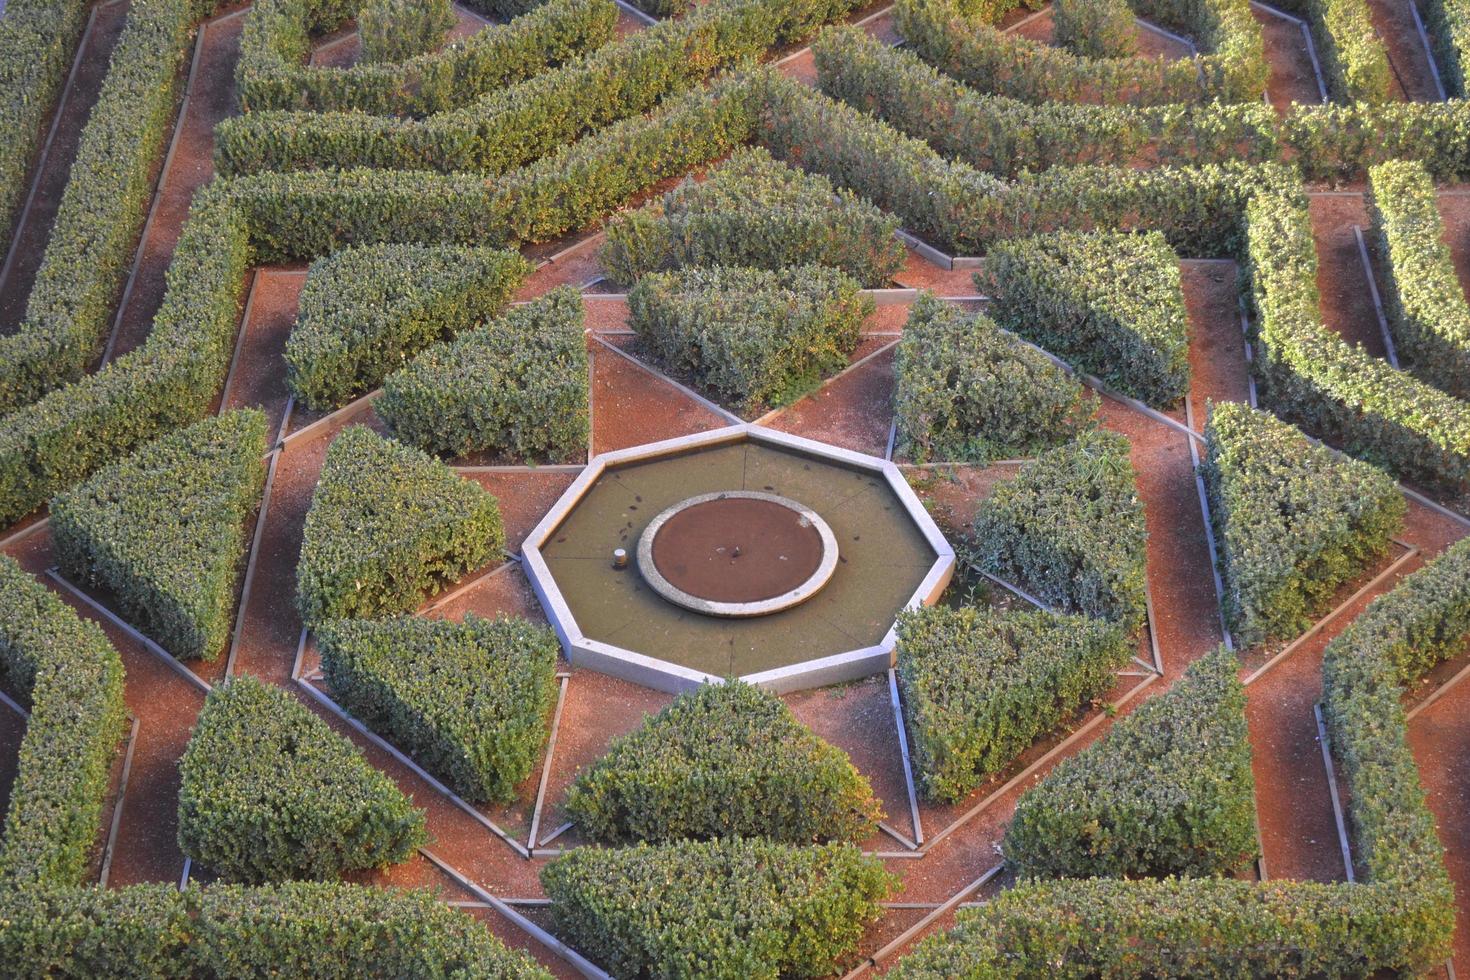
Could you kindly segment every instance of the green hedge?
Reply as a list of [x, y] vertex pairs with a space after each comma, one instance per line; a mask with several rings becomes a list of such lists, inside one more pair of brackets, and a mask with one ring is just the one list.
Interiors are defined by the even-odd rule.
[[1104, 737], [1061, 763], [1021, 796], [1003, 842], [1003, 852], [1020, 877], [1103, 877], [1232, 875], [1258, 854], [1246, 697], [1238, 676], [1239, 662], [1234, 652], [1223, 648], [1192, 663], [1178, 683], [1114, 725]]
[[794, 401], [846, 366], [860, 338], [863, 321], [874, 311], [873, 301], [861, 293], [859, 284], [840, 270], [818, 266], [799, 266], [778, 271], [734, 267], [690, 268], [643, 276], [628, 296], [630, 325], [661, 363], [677, 376], [686, 377], [750, 414]]
[[1130, 632], [1144, 624], [1146, 600], [1146, 529], [1127, 437], [1111, 431], [1093, 431], [1082, 434], [1075, 442], [1047, 451], [1021, 466], [1015, 477], [998, 485], [977, 509], [972, 532], [976, 563], [990, 572], [1027, 590], [1056, 609], [1114, 620]]
[[254, 409], [228, 412], [166, 435], [129, 457], [103, 469], [52, 501], [50, 530], [57, 564], [72, 581], [106, 590], [120, 613], [166, 650], [181, 659], [215, 659], [222, 651], [232, 630], [239, 578], [249, 539], [249, 520], [259, 506], [266, 473], [267, 425], [264, 413]]
[[[114, 757], [125, 721], [124, 674], [120, 658], [99, 626], [84, 619], [7, 556], [0, 556], [0, 673], [6, 687], [31, 710], [20, 745], [0, 845], [0, 884], [74, 886], [88, 877]], [[10, 887], [0, 887], [0, 895], [12, 892]]]
[[359, 62], [369, 64], [401, 62], [420, 54], [435, 50], [443, 44], [449, 31], [458, 21], [449, 0], [368, 0], [356, 16], [361, 46]]
[[0, 932], [0, 960], [8, 964], [10, 976], [30, 980], [61, 977], [148, 977], [157, 980], [193, 980], [200, 977], [236, 980], [266, 976], [309, 976], [323, 980], [359, 980], [366, 977], [450, 977], [492, 980], [550, 980], [551, 975], [523, 953], [508, 949], [468, 913], [452, 908], [428, 891], [308, 882], [249, 888], [231, 884], [191, 885], [182, 892], [173, 884], [142, 884], [120, 889], [89, 888], [0, 890], [0, 917], [8, 926]]
[[1273, 416], [1238, 402], [1214, 404], [1205, 428], [1205, 451], [1201, 466], [1217, 540], [1226, 619], [1237, 642], [1247, 648], [1272, 639], [1293, 639], [1329, 608], [1340, 586], [1357, 578], [1387, 551], [1390, 538], [1401, 529], [1407, 506], [1393, 479], [1379, 469], [1312, 443], [1298, 430]]
[[1053, 43], [1086, 58], [1103, 59], [1132, 57], [1137, 54], [1136, 23], [1133, 11], [1124, 0], [1056, 0], [1053, 6]]
[[894, 400], [899, 450], [915, 462], [944, 461], [979, 462], [1030, 455], [1076, 437], [1092, 420], [1098, 400], [1042, 352], [1003, 332], [984, 314], [971, 314], [926, 290], [921, 291], [911, 308], [896, 351]]
[[1470, 67], [1470, 8], [1461, 0], [1430, 0], [1424, 6], [1424, 13], [1443, 83], [1450, 99], [1464, 99], [1470, 92], [1467, 82], [1467, 71]]
[[323, 669], [333, 695], [347, 711], [406, 751], [417, 762], [467, 800], [509, 802], [516, 798], [517, 787], [531, 774], [547, 738], [550, 714], [557, 698], [556, 666], [559, 644], [552, 630], [517, 618], [486, 620], [469, 613], [461, 623], [406, 616], [377, 621], [343, 620], [324, 624], [316, 631]]
[[1367, 0], [1281, 0], [1280, 8], [1299, 15], [1307, 21], [1318, 52], [1329, 91], [1340, 102], [1385, 103], [1393, 99], [1391, 70], [1386, 49], [1373, 24], [1371, 4]]
[[565, 810], [589, 838], [606, 843], [665, 842], [686, 839], [758, 837], [794, 844], [833, 841], [861, 842], [873, 834], [882, 812], [867, 779], [860, 774], [844, 752], [822, 740], [798, 720], [780, 698], [735, 679], [705, 686], [681, 696], [630, 734], [614, 740], [606, 755], [583, 771], [569, 790]]
[[1282, 121], [1282, 142], [1292, 150], [1293, 161], [1309, 180], [1336, 182], [1360, 180], [1372, 165], [1398, 159], [1420, 160], [1437, 180], [1462, 181], [1470, 174], [1470, 100], [1452, 99], [1445, 102], [1407, 102], [1295, 105]]
[[868, 925], [882, 913], [878, 903], [894, 889], [897, 879], [851, 844], [799, 847], [757, 840], [730, 839], [617, 849], [579, 848], [546, 866], [540, 874], [561, 936], [614, 975], [721, 980], [775, 980], [783, 976], [822, 976], [834, 972], [840, 959], [854, 949]]
[[1385, 308], [1400, 359], [1409, 370], [1460, 399], [1470, 396], [1470, 306], [1460, 285], [1439, 212], [1432, 178], [1421, 163], [1397, 161], [1378, 165], [1369, 169], [1369, 207], [1380, 256], [1386, 260]]
[[226, 880], [257, 883], [293, 878], [329, 879], [348, 871], [385, 867], [405, 860], [427, 841], [424, 811], [415, 808], [388, 777], [373, 767], [355, 746], [289, 693], [250, 676], [238, 676], [209, 692], [180, 763], [178, 844], [188, 857]]
[[935, 606], [902, 613], [898, 625], [897, 674], [918, 786], [927, 798], [952, 804], [1007, 767], [1037, 739], [1113, 688], [1116, 671], [1129, 662], [1133, 648], [1122, 630], [1106, 621], [1036, 611], [1001, 613], [978, 607], [955, 608]]
[[344, 249], [313, 262], [300, 297], [298, 317], [285, 346], [288, 388], [306, 405], [320, 409], [337, 407], [379, 385], [384, 378], [434, 342], [445, 339], [501, 312], [534, 266], [514, 250], [404, 244], [383, 244]]
[[976, 288], [995, 297], [988, 310], [996, 322], [1103, 380], [1114, 389], [1158, 407], [1171, 405], [1189, 393], [1189, 322], [1177, 259], [1161, 233], [1060, 232], [1049, 235], [1001, 241], [989, 250], [984, 271], [975, 275]]
[[297, 576], [297, 606], [308, 626], [328, 620], [411, 612], [440, 586], [501, 556], [505, 540], [497, 499], [474, 482], [462, 479], [441, 462], [416, 449], [382, 437], [363, 426], [349, 426], [330, 445], [306, 518]]
[[508, 460], [565, 462], [585, 459], [589, 435], [589, 365], [582, 298], [576, 289], [564, 285], [449, 342], [433, 345], [385, 380], [383, 396], [373, 407], [396, 438], [428, 451], [456, 456], [483, 451]]

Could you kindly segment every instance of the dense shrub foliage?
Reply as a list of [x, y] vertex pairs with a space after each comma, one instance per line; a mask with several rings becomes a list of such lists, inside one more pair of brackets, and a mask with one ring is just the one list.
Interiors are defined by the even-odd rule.
[[691, 379], [717, 396], [751, 414], [795, 400], [846, 365], [860, 338], [863, 321], [874, 311], [873, 301], [861, 293], [859, 284], [840, 270], [818, 266], [799, 266], [777, 271], [736, 267], [690, 268], [648, 275], [638, 281], [628, 298], [630, 324], [657, 359], [673, 373]]
[[348, 712], [407, 752], [418, 763], [467, 800], [507, 802], [515, 798], [517, 786], [530, 775], [548, 735], [548, 720], [557, 696], [556, 661], [560, 647], [553, 631], [517, 618], [486, 620], [469, 613], [461, 623], [405, 616], [382, 620], [342, 620], [325, 624], [316, 631], [323, 670], [334, 697]]
[[1437, 63], [1448, 97], [1452, 100], [1465, 98], [1470, 91], [1467, 87], [1467, 70], [1470, 66], [1470, 8], [1461, 0], [1430, 0], [1424, 6], [1424, 15], [1437, 59]]
[[977, 288], [995, 297], [987, 311], [1002, 325], [1101, 379], [1112, 388], [1157, 406], [1166, 406], [1187, 395], [1189, 384], [1189, 323], [1177, 259], [1160, 232], [1140, 234], [1059, 232], [1049, 235], [999, 242], [989, 250], [984, 271], [975, 276]]
[[337, 407], [381, 383], [384, 378], [430, 344], [460, 332], [501, 311], [532, 269], [531, 263], [513, 250], [385, 243], [346, 249], [317, 260], [310, 268], [300, 299], [298, 318], [285, 347], [288, 386], [297, 397], [313, 408]]
[[239, 410], [209, 418], [152, 442], [133, 455], [103, 469], [53, 501], [50, 527], [57, 565], [75, 582], [105, 589], [122, 615], [165, 649], [181, 659], [214, 659], [222, 651], [232, 628], [238, 578], [249, 538], [249, 520], [259, 505], [265, 476], [266, 418], [259, 410]]
[[1369, 203], [1380, 255], [1386, 260], [1385, 307], [1397, 350], [1405, 367], [1460, 399], [1470, 396], [1470, 308], [1459, 282], [1440, 214], [1431, 176], [1420, 163], [1397, 161], [1378, 165], [1369, 170]]
[[1049, 450], [1023, 465], [1014, 478], [998, 485], [977, 510], [972, 532], [977, 562], [986, 570], [1026, 589], [1054, 608], [1114, 620], [1130, 632], [1145, 622], [1146, 533], [1142, 500], [1138, 497], [1128, 439], [1115, 432], [1091, 431], [1069, 444]]
[[550, 980], [550, 975], [522, 952], [509, 950], [478, 921], [426, 891], [308, 882], [294, 882], [253, 888], [231, 885], [190, 886], [181, 892], [174, 884], [144, 884], [118, 889], [91, 888], [0, 890], [0, 917], [8, 926], [0, 932], [0, 959], [10, 967], [9, 976], [31, 980], [56, 977], [148, 977], [157, 980], [195, 980], [201, 976], [232, 980], [264, 976], [309, 976], [323, 980], [359, 980], [366, 977], [481, 977], [496, 980]]
[[914, 461], [982, 461], [1024, 456], [1074, 438], [1092, 419], [1097, 401], [1081, 384], [1041, 352], [1002, 331], [986, 315], [969, 313], [923, 290], [913, 304], [896, 353], [895, 411], [899, 449]]
[[775, 269], [814, 263], [838, 268], [868, 287], [884, 287], [905, 261], [906, 251], [894, 234], [899, 222], [848, 191], [835, 189], [823, 176], [802, 172], [772, 159], [763, 148], [744, 148], [713, 169], [705, 181], [687, 180], [655, 202], [610, 220], [599, 258], [609, 278], [620, 285], [629, 286], [646, 273], [695, 265], [725, 265]]
[[429, 347], [385, 380], [383, 397], [373, 407], [397, 438], [427, 451], [455, 455], [486, 451], [507, 460], [564, 462], [586, 457], [589, 431], [589, 369], [583, 301], [576, 289], [565, 285], [451, 340]]
[[249, 676], [240, 676], [213, 690], [206, 699], [180, 763], [178, 845], [191, 859], [227, 880], [254, 883], [294, 878], [330, 879], [346, 871], [384, 867], [406, 859], [426, 840], [424, 812], [413, 807], [388, 777], [372, 767], [357, 749], [292, 695]]
[[365, 63], [398, 62], [437, 48], [442, 44], [448, 31], [455, 26], [456, 19], [450, 0], [367, 0], [356, 17], [361, 47], [359, 61]]
[[561, 936], [616, 976], [777, 980], [781, 976], [822, 976], [834, 972], [839, 958], [853, 949], [897, 882], [878, 860], [866, 857], [850, 843], [800, 847], [758, 840], [731, 839], [615, 849], [579, 848], [546, 866], [540, 874]]
[[1133, 11], [1124, 0], [1056, 0], [1053, 7], [1053, 42], [1084, 57], [1097, 59], [1130, 57], [1138, 53], [1135, 32], [1137, 28]]
[[1227, 875], [1239, 870], [1257, 854], [1251, 752], [1238, 659], [1232, 651], [1223, 648], [1193, 663], [1179, 682], [1117, 723], [1102, 739], [1062, 762], [1020, 798], [1003, 843], [1005, 856], [1022, 877], [1119, 877], [1179, 875]]
[[1201, 466], [1217, 537], [1227, 623], [1240, 646], [1249, 647], [1270, 639], [1295, 637], [1329, 607], [1338, 587], [1358, 576], [1387, 549], [1391, 536], [1401, 528], [1407, 505], [1391, 477], [1374, 467], [1309, 442], [1301, 432], [1271, 415], [1233, 402], [1215, 404], [1205, 430], [1205, 453]]
[[903, 613], [898, 624], [897, 672], [917, 783], [927, 798], [952, 803], [1009, 765], [1036, 740], [1114, 686], [1116, 671], [1130, 660], [1132, 646], [1120, 628], [1104, 621], [1035, 611], [1003, 614], [978, 607], [955, 608], [934, 606]]
[[1318, 52], [1329, 91], [1334, 98], [1343, 102], [1384, 103], [1393, 98], [1391, 70], [1386, 49], [1373, 24], [1371, 5], [1365, 0], [1284, 0], [1279, 7], [1302, 16], [1309, 25]]
[[614, 741], [606, 755], [581, 773], [567, 795], [566, 810], [591, 839], [609, 843], [736, 837], [758, 837], [798, 844], [836, 840], [860, 842], [873, 834], [882, 812], [869, 784], [842, 751], [823, 741], [797, 720], [781, 698], [732, 679], [723, 684], [708, 684], [679, 698], [632, 733]]
[[[0, 675], [7, 690], [28, 706], [30, 713], [19, 748], [0, 845], [0, 884], [75, 886], [87, 876], [114, 753], [122, 733], [125, 712], [122, 661], [103, 632], [93, 621], [85, 620], [7, 556], [0, 556]], [[0, 896], [11, 889], [0, 886]]]

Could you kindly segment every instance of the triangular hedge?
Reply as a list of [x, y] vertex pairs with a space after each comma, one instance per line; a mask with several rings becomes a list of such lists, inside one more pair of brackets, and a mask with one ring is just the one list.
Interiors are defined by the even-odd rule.
[[413, 610], [438, 587], [491, 560], [504, 549], [504, 534], [496, 498], [430, 455], [379, 436], [363, 426], [345, 428], [329, 448], [306, 520], [297, 574], [298, 608], [309, 625], [332, 619], [376, 616]]
[[213, 658], [221, 652], [231, 631], [241, 564], [249, 536], [249, 519], [259, 505], [266, 471], [266, 419], [258, 410], [240, 410], [212, 417], [160, 438], [57, 497], [51, 506], [51, 528], [57, 564], [71, 580], [108, 590], [120, 613], [177, 658]]
[[1105, 737], [1060, 765], [1022, 796], [1002, 847], [1021, 876], [1095, 877], [1230, 874], [1257, 855], [1250, 741], [1245, 713], [1246, 699], [1235, 654], [1223, 648], [1191, 665], [1179, 683], [1117, 723]]
[[1251, 647], [1269, 639], [1295, 637], [1329, 606], [1340, 585], [1356, 578], [1385, 551], [1402, 524], [1407, 505], [1392, 478], [1372, 465], [1348, 458], [1309, 440], [1298, 429], [1268, 413], [1231, 402], [1214, 405], [1205, 432], [1206, 452], [1201, 466], [1217, 539], [1227, 621], [1239, 647]]
[[178, 819], [179, 846], [191, 859], [228, 880], [255, 883], [297, 878], [328, 879], [347, 871], [384, 867], [404, 860], [426, 841], [424, 812], [414, 807], [389, 778], [371, 766], [360, 752], [291, 694], [244, 675], [214, 689], [207, 698], [182, 759]]
[[631, 734], [614, 741], [607, 755], [583, 772], [569, 792], [567, 810], [587, 836], [603, 842], [664, 841], [686, 838], [761, 837], [793, 843], [835, 840], [860, 841], [871, 835], [882, 812], [869, 784], [842, 751], [824, 741], [802, 724], [779, 697], [735, 680], [703, 687], [681, 696]]

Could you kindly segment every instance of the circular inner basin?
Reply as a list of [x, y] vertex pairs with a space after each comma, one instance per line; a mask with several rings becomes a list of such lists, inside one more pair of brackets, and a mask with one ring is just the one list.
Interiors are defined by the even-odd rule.
[[673, 506], [654, 519], [639, 542], [639, 568], [656, 592], [676, 604], [711, 615], [736, 616], [763, 615], [793, 606], [815, 594], [829, 580], [837, 560], [835, 539], [825, 522], [814, 512], [793, 501], [768, 493], [736, 491], [694, 497]]

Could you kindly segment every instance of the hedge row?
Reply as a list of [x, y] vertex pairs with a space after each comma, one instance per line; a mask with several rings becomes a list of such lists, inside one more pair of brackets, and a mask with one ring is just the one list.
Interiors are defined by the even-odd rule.
[[928, 799], [953, 803], [1009, 765], [1037, 739], [1113, 688], [1116, 671], [1129, 662], [1133, 648], [1121, 629], [1105, 621], [1038, 611], [1001, 613], [978, 607], [952, 608], [942, 605], [903, 612], [897, 628], [897, 675], [918, 786]]
[[687, 839], [758, 837], [795, 844], [831, 841], [861, 842], [872, 835], [882, 814], [872, 789], [844, 752], [822, 740], [799, 721], [780, 698], [733, 679], [721, 684], [708, 684], [678, 698], [630, 734], [614, 740], [605, 755], [581, 773], [569, 791], [564, 809], [589, 838], [606, 843], [663, 842]]
[[1192, 663], [1178, 683], [1113, 726], [1103, 738], [1062, 762], [1020, 798], [1003, 843], [1003, 853], [1021, 877], [1105, 877], [1230, 875], [1245, 866], [1258, 852], [1246, 700], [1235, 653], [1223, 648]]
[[1281, 8], [1299, 15], [1307, 21], [1318, 52], [1329, 91], [1334, 98], [1343, 102], [1384, 103], [1392, 98], [1392, 77], [1386, 49], [1373, 24], [1371, 6], [1366, 0], [1282, 0]]
[[492, 980], [550, 980], [551, 975], [524, 953], [507, 949], [484, 925], [427, 891], [294, 881], [276, 886], [191, 885], [181, 892], [174, 884], [143, 884], [120, 889], [58, 888], [0, 891], [0, 956], [12, 977], [33, 980], [58, 977], [148, 977], [157, 980], [192, 980], [202, 977], [236, 980], [266, 976], [309, 976], [323, 980], [358, 980], [365, 977], [453, 977]]
[[[13, 885], [76, 886], [88, 876], [113, 760], [125, 719], [124, 676], [121, 660], [102, 630], [93, 621], [81, 619], [61, 600], [7, 556], [0, 556], [0, 674], [8, 690], [29, 707], [30, 714], [20, 746], [0, 843], [0, 895], [14, 892]], [[16, 964], [24, 961], [0, 956], [0, 961]]]
[[602, 46], [612, 38], [618, 14], [612, 0], [554, 0], [530, 5], [508, 24], [490, 26], [440, 51], [422, 54], [399, 63], [362, 63], [345, 68], [306, 64], [311, 34], [330, 28], [355, 12], [353, 1], [328, 3], [321, 0], [265, 0], [255, 4], [245, 20], [236, 70], [237, 97], [243, 111], [256, 112], [273, 109], [419, 116], [452, 110]]
[[462, 479], [436, 458], [378, 435], [364, 426], [349, 426], [330, 445], [306, 518], [297, 575], [297, 605], [305, 622], [312, 627], [328, 620], [411, 612], [437, 588], [500, 556], [506, 542], [497, 499], [475, 483]]
[[500, 313], [534, 266], [514, 250], [406, 244], [381, 244], [344, 249], [312, 262], [300, 298], [298, 317], [285, 346], [288, 388], [309, 407], [320, 409], [335, 408], [380, 385], [385, 377], [430, 345], [454, 335]]
[[976, 562], [988, 571], [1027, 590], [1055, 608], [1113, 620], [1130, 632], [1144, 624], [1146, 604], [1146, 530], [1127, 438], [1117, 433], [1096, 430], [1082, 434], [1075, 442], [1046, 451], [1021, 466], [1015, 477], [998, 485], [977, 509], [972, 534]]
[[815, 264], [839, 268], [869, 288], [885, 287], [906, 260], [906, 250], [894, 234], [899, 223], [850, 191], [836, 189], [821, 175], [804, 173], [773, 159], [763, 148], [738, 149], [728, 160], [714, 167], [702, 183], [688, 179], [656, 201], [636, 210], [621, 213], [609, 221], [599, 259], [610, 280], [626, 288], [648, 273], [695, 265], [723, 265], [778, 269], [794, 265]]
[[415, 808], [387, 776], [372, 766], [355, 746], [289, 693], [245, 674], [209, 692], [179, 764], [178, 844], [186, 856], [228, 881], [259, 883], [293, 878], [330, 879], [348, 871], [385, 867], [405, 860], [427, 840], [424, 811]]
[[267, 468], [262, 458], [267, 451], [266, 418], [259, 410], [239, 410], [209, 418], [150, 443], [133, 455], [103, 469], [53, 500], [50, 529], [57, 564], [72, 581], [106, 590], [122, 615], [175, 657], [213, 659], [224, 649], [233, 625], [238, 581], [248, 542], [249, 520], [259, 505]]
[[874, 310], [873, 300], [861, 293], [859, 284], [840, 270], [819, 266], [798, 266], [777, 271], [734, 267], [690, 268], [644, 276], [628, 295], [629, 323], [653, 354], [673, 375], [687, 378], [750, 415], [794, 401], [846, 366], [859, 341], [863, 322]]
[[882, 913], [879, 903], [895, 889], [897, 881], [877, 859], [866, 857], [852, 844], [799, 847], [758, 840], [734, 839], [612, 849], [581, 847], [546, 866], [540, 874], [560, 935], [614, 976], [770, 980], [788, 976], [824, 976], [834, 972], [840, 959], [855, 947], [868, 925]]
[[383, 397], [373, 407], [396, 438], [427, 451], [456, 456], [482, 451], [506, 460], [564, 462], [585, 459], [589, 434], [589, 365], [582, 298], [575, 288], [563, 285], [451, 341], [431, 346], [385, 380]]
[[1426, 24], [1432, 41], [1443, 83], [1450, 99], [1464, 99], [1470, 91], [1467, 87], [1467, 71], [1470, 67], [1470, 8], [1461, 0], [1430, 0], [1425, 5]]
[[1134, 12], [1124, 0], [1056, 0], [1053, 6], [1053, 43], [1086, 58], [1097, 59], [1125, 58], [1137, 55], [1136, 24]]
[[984, 271], [975, 275], [976, 288], [995, 297], [989, 309], [996, 322], [1103, 380], [1114, 389], [1158, 407], [1165, 407], [1186, 396], [1190, 385], [1189, 322], [1177, 259], [1161, 233], [1060, 232], [1049, 235], [1002, 241], [989, 250]]
[[557, 696], [556, 664], [560, 646], [552, 630], [517, 618], [486, 620], [469, 613], [461, 623], [406, 616], [377, 621], [343, 620], [323, 624], [316, 633], [324, 673], [335, 698], [351, 714], [394, 743], [461, 796], [474, 802], [515, 800], [517, 787], [530, 775], [548, 735], [548, 721]]
[[401, 62], [420, 54], [435, 50], [442, 45], [449, 30], [457, 24], [457, 18], [449, 0], [368, 0], [356, 16], [360, 42], [360, 62], [370, 64]]
[[1431, 176], [1420, 163], [1397, 161], [1378, 165], [1369, 170], [1369, 207], [1380, 256], [1387, 261], [1385, 307], [1397, 349], [1406, 367], [1424, 379], [1459, 398], [1470, 397], [1470, 306], [1460, 285], [1446, 237]]
[[1028, 456], [1076, 437], [1093, 419], [1098, 399], [1042, 352], [999, 329], [987, 316], [967, 312], [924, 290], [912, 305], [896, 351], [894, 400], [899, 450], [914, 462], [990, 460]]

